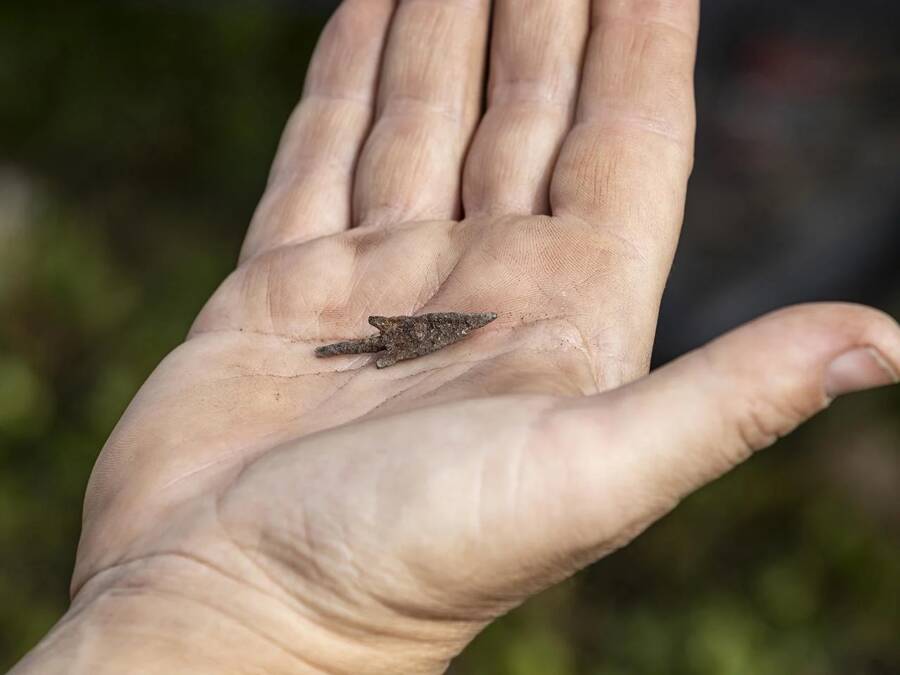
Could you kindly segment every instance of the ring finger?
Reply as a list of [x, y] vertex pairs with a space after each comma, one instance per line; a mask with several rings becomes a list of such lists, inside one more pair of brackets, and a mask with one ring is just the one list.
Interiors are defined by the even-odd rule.
[[488, 94], [488, 109], [476, 134], [466, 165], [463, 194], [466, 215], [514, 214], [525, 215], [549, 212], [549, 181], [560, 146], [572, 122], [580, 74], [582, 57], [589, 29], [589, 2], [585, 0], [496, 0]]

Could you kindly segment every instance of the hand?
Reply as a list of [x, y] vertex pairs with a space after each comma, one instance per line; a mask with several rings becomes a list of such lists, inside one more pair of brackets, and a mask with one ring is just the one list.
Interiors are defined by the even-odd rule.
[[[843, 392], [890, 382], [900, 367], [900, 331], [891, 317], [850, 305], [805, 306], [761, 319], [646, 377], [658, 308], [678, 236], [693, 148], [692, 74], [699, 12], [696, 0], [497, 0], [489, 42], [487, 0], [346, 0], [325, 31], [310, 68], [303, 99], [291, 118], [238, 267], [203, 309], [187, 340], [162, 363], [131, 404], [97, 462], [88, 490], [70, 613], [24, 663], [21, 672], [70, 672], [76, 661], [90, 672], [159, 672], [438, 673], [491, 619], [630, 540], [684, 497], [789, 431]], [[378, 371], [366, 355], [315, 359], [316, 345], [369, 334], [368, 314], [415, 314], [432, 311], [497, 311], [500, 319], [444, 351]], [[483, 74], [489, 72], [487, 107], [482, 111]]]

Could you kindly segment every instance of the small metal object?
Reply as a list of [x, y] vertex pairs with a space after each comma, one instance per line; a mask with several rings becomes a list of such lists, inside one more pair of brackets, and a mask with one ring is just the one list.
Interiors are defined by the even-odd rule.
[[438, 350], [458, 341], [470, 332], [486, 325], [497, 318], [497, 314], [492, 312], [479, 313], [434, 313], [417, 316], [399, 316], [393, 317], [369, 316], [368, 323], [378, 329], [380, 333], [365, 338], [326, 345], [315, 349], [317, 357], [324, 357], [347, 354], [380, 353], [375, 365], [379, 368], [389, 367], [400, 361], [420, 357]]

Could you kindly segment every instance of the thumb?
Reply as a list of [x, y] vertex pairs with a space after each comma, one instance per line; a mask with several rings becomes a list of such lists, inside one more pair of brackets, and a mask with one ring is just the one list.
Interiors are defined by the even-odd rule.
[[556, 485], [569, 526], [563, 530], [577, 536], [564, 545], [583, 564], [627, 542], [688, 494], [740, 464], [756, 451], [768, 446], [823, 409], [838, 395], [897, 382], [900, 371], [900, 327], [891, 317], [870, 308], [843, 304], [816, 304], [778, 311], [744, 326], [629, 385], [558, 409], [552, 426], [556, 445], [567, 448], [558, 454]]

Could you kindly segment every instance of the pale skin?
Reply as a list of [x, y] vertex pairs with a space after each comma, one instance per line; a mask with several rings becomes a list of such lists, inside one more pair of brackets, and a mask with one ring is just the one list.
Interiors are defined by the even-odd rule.
[[[900, 330], [893, 319], [868, 307], [835, 304], [794, 307], [757, 320], [648, 375], [658, 307], [678, 237], [693, 154], [694, 114], [692, 82], [699, 9], [696, 0], [345, 0], [320, 39], [299, 106], [288, 123], [265, 194], [251, 224], [239, 265], [208, 302], [190, 332], [141, 389], [104, 447], [89, 484], [69, 612], [13, 673], [219, 673], [438, 674], [488, 623], [525, 599], [627, 543], [687, 496], [823, 409], [837, 395], [894, 382], [900, 367]], [[497, 311], [498, 320], [438, 352], [379, 371], [368, 354], [316, 359], [315, 346], [370, 334], [368, 315]]]

